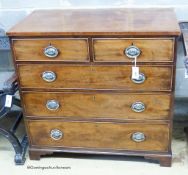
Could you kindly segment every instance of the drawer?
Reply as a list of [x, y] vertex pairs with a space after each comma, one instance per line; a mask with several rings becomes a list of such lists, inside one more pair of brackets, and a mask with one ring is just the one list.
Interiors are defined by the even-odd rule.
[[33, 64], [24, 64], [18, 66], [18, 70], [20, 79], [20, 84], [22, 88], [41, 88], [64, 89], [98, 89], [121, 90], [127, 90], [150, 91], [167, 91], [171, 90], [172, 82], [172, 76], [173, 66], [140, 66], [140, 73], [142, 73], [140, 77], [140, 81], [133, 81], [131, 78], [131, 74], [132, 66], [106, 66], [94, 65], [88, 66], [84, 65], [82, 66], [78, 65], [74, 65], [46, 64], [45, 65], [39, 64], [31, 65]]
[[89, 61], [88, 44], [88, 40], [86, 39], [64, 39], [60, 38], [60, 39], [51, 38], [49, 39], [19, 39], [13, 40], [13, 46], [14, 56], [16, 60], [21, 61], [72, 61]]
[[30, 116], [35, 116], [46, 117], [44, 116], [53, 117], [58, 117], [91, 118], [108, 118], [131, 119], [152, 119], [167, 119], [170, 111], [170, 102], [171, 96], [168, 94], [152, 94], [114, 93], [89, 93], [63, 92], [23, 92], [22, 95], [23, 104], [25, 111], [25, 115]]
[[30, 137], [31, 145], [35, 146], [66, 147], [80, 148], [111, 149], [125, 150], [144, 151], [168, 151], [169, 135], [169, 128], [167, 124], [154, 124], [132, 123], [121, 123], [95, 122], [97, 123], [89, 122], [79, 122], [47, 121], [48, 120], [38, 121], [34, 120], [32, 121], [28, 121], [27, 123], [29, 135]]
[[143, 39], [93, 39], [94, 55], [94, 60], [100, 62], [132, 62], [134, 59], [127, 56], [132, 56], [136, 54], [140, 54], [138, 57], [137, 62], [172, 62], [174, 58], [174, 39], [147, 39], [141, 38]]

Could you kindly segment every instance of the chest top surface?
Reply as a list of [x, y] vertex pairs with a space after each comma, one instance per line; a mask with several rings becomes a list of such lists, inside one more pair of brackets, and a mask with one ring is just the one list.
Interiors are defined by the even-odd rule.
[[63, 10], [39, 10], [35, 11], [23, 20], [9, 30], [7, 33], [10, 36], [77, 36], [89, 36], [93, 35], [102, 36], [107, 36], [111, 35], [118, 36], [126, 36], [130, 35], [139, 36], [176, 36], [180, 34], [178, 23], [176, 19], [175, 13], [173, 9], [157, 9], [153, 8], [149, 9], [129, 8], [124, 9], [85, 9]]

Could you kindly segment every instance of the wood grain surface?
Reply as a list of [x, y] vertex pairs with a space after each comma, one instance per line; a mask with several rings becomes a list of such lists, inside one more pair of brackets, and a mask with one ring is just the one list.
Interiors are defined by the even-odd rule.
[[[163, 120], [168, 119], [170, 110], [170, 104], [171, 96], [168, 94], [145, 94], [123, 93], [86, 93], [77, 92], [79, 93], [45, 92], [22, 92], [23, 103], [25, 111], [25, 115], [29, 116], [46, 117], [68, 117], [70, 120], [72, 117], [77, 118], [81, 118], [85, 119], [90, 118], [103, 118], [126, 119], [136, 119], [140, 120], [149, 119], [159, 119]], [[132, 104], [139, 101], [145, 104], [145, 111], [141, 112], [134, 112], [131, 108]], [[48, 100], [55, 100], [59, 103], [60, 107], [56, 110], [52, 111], [46, 108], [46, 104]]]
[[[43, 88], [66, 89], [106, 89], [127, 90], [150, 91], [154, 91], [171, 90], [172, 82], [172, 66], [144, 66], [144, 65], [140, 67], [140, 72], [145, 74], [146, 79], [144, 83], [140, 84], [136, 84], [132, 82], [131, 78], [132, 70], [131, 66], [98, 66], [94, 65], [88, 66], [82, 65], [72, 65], [48, 64], [42, 65], [44, 64], [34, 64], [36, 65], [28, 64], [23, 64], [18, 66], [20, 82], [21, 87], [28, 88]], [[56, 74], [57, 78], [54, 82], [45, 82], [42, 78], [42, 73], [45, 71], [52, 71]]]
[[[13, 40], [13, 47], [15, 58], [16, 60], [29, 61], [79, 61], [89, 61], [88, 44], [88, 43], [87, 39], [75, 39], [51, 38], [47, 38], [41, 39], [34, 38], [30, 39]], [[44, 49], [49, 46], [50, 45], [58, 49], [59, 54], [54, 58], [50, 58], [44, 55]]]
[[[175, 81], [175, 73], [177, 38], [180, 34], [179, 26], [173, 9], [159, 8], [124, 8], [119, 9], [89, 9], [55, 10], [39, 10], [35, 11], [19, 23], [10, 29], [7, 33], [10, 37], [15, 66], [18, 77], [19, 87], [22, 103], [24, 110], [27, 133], [30, 145], [30, 159], [38, 159], [47, 153], [60, 152], [88, 153], [103, 154], [134, 155], [139, 155], [144, 156], [149, 159], [158, 160], [162, 166], [170, 166], [172, 157], [171, 150], [172, 121]], [[125, 56], [124, 50], [131, 45], [135, 45], [141, 50], [141, 54], [137, 59], [140, 72], [144, 74], [146, 79], [142, 84], [135, 84], [131, 79], [133, 62]], [[52, 44], [58, 49], [59, 53], [56, 58], [51, 59], [44, 56], [44, 48]], [[145, 103], [145, 111], [138, 113], [131, 111], [131, 105], [137, 101]], [[52, 82], [47, 82], [42, 79], [42, 74], [46, 71], [50, 71], [54, 72], [56, 76], [56, 80]], [[57, 100], [60, 106], [56, 111], [49, 111], [46, 107], [47, 100]], [[50, 134], [53, 129], [58, 129], [63, 133], [63, 137], [59, 140], [55, 140], [51, 138]], [[145, 136], [145, 140], [141, 142], [136, 142], [132, 140], [132, 135], [137, 132], [142, 132]]]
[[94, 59], [95, 61], [116, 62], [131, 62], [134, 60], [129, 58], [128, 58], [125, 53], [125, 49], [132, 45], [137, 47], [141, 50], [141, 54], [142, 55], [138, 56], [137, 62], [158, 62], [163, 61], [161, 62], [168, 61], [173, 61], [174, 51], [174, 39], [146, 39], [142, 38], [138, 39], [127, 39], [123, 38], [125, 39], [93, 39], [94, 55]]
[[[137, 151], [135, 150], [146, 151], [144, 150], [151, 151], [167, 151], [168, 149], [169, 133], [169, 129], [167, 124], [156, 124], [128, 123], [130, 124], [124, 123], [116, 123], [116, 124], [108, 122], [104, 123], [96, 122], [71, 122], [51, 121], [46, 120], [42, 121], [27, 121], [28, 126], [29, 134], [31, 141], [31, 145], [45, 146], [56, 147], [73, 147], [77, 148], [81, 147], [88, 148], [98, 148], [113, 149], [132, 150]], [[54, 140], [50, 137], [50, 133], [52, 129], [57, 129], [63, 132], [63, 137], [59, 140]], [[132, 134], [136, 132], [140, 132], [144, 133], [146, 140], [141, 142], [136, 142], [132, 140]]]
[[114, 9], [85, 9], [63, 10], [41, 10], [35, 11], [19, 23], [10, 29], [7, 33], [10, 36], [78, 36], [95, 35], [99, 36], [103, 35], [108, 36], [116, 35], [121, 36], [154, 36], [176, 36], [180, 34], [180, 30], [179, 27], [174, 10], [170, 9], [146, 8], [119, 8]]

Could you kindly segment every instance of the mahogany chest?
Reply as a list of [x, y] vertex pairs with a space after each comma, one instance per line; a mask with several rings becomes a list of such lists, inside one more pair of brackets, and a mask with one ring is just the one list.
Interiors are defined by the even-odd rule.
[[174, 11], [170, 9], [103, 9], [93, 10], [43, 10], [35, 11], [7, 32], [10, 38], [15, 65], [19, 80], [20, 92], [30, 146], [29, 149], [30, 159], [40, 159], [41, 155], [49, 154], [55, 152], [64, 152], [102, 154], [145, 156], [146, 159], [154, 159], [159, 161], [162, 166], [170, 166], [172, 157], [171, 150], [172, 120], [175, 77], [176, 51], [176, 38], [180, 33]]

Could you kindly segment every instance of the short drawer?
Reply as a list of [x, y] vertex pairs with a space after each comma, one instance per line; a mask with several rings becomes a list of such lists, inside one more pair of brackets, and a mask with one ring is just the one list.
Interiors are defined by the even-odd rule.
[[116, 119], [118, 118], [122, 120], [125, 119], [136, 119], [140, 120], [145, 119], [169, 119], [170, 105], [171, 94], [144, 94], [122, 93], [99, 93], [65, 92], [23, 92], [22, 95], [23, 105], [25, 110], [25, 114], [28, 116], [46, 117], [44, 116], [53, 117], [57, 117], [80, 118], [112, 118]]
[[41, 88], [64, 89], [94, 89], [117, 90], [127, 90], [150, 91], [167, 91], [171, 90], [172, 82], [172, 78], [173, 66], [140, 66], [140, 79], [135, 81], [131, 79], [132, 70], [132, 66], [102, 66], [98, 65], [88, 66], [84, 65], [82, 66], [78, 65], [74, 65], [46, 64], [45, 65], [39, 64], [31, 65], [33, 64], [26, 64], [22, 65], [18, 65], [18, 69], [20, 80], [20, 84], [22, 88]]
[[120, 150], [148, 151], [168, 151], [169, 135], [169, 128], [168, 124], [154, 124], [132, 123], [121, 123], [99, 122], [80, 122], [48, 121], [47, 120], [39, 121], [33, 120], [35, 121], [27, 121], [27, 125], [31, 143], [32, 146], [68, 147], [77, 148], [113, 149]]
[[141, 38], [143, 39], [93, 39], [94, 59], [95, 61], [102, 62], [132, 62], [133, 60], [132, 56], [139, 54], [137, 61], [138, 62], [172, 62], [174, 58], [174, 39], [147, 39]]
[[49, 39], [18, 39], [12, 40], [13, 44], [13, 48], [14, 54], [15, 59], [19, 61], [89, 61], [88, 44], [88, 40], [86, 39], [59, 39], [51, 38]]

